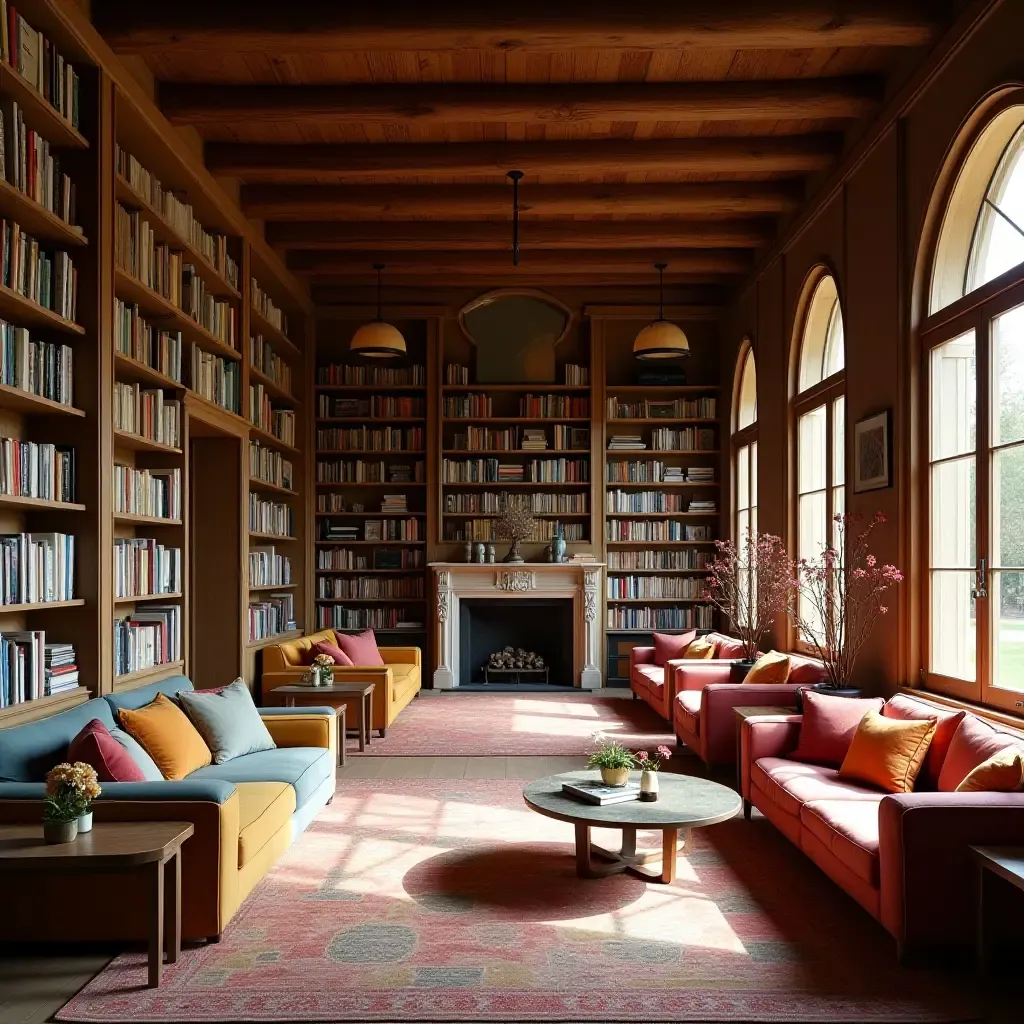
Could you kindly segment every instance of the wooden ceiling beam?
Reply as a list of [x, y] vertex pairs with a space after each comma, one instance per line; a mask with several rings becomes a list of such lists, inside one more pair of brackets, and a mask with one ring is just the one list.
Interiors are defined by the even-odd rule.
[[[310, 222], [272, 222], [266, 226], [267, 243], [282, 249], [376, 250], [381, 252], [419, 250], [503, 251], [511, 248], [511, 224], [493, 221], [459, 222], [343, 222], [314, 221]], [[652, 221], [615, 222], [566, 220], [555, 222], [521, 223], [520, 241], [523, 248], [546, 249], [584, 249], [592, 246], [626, 249], [756, 248], [767, 244], [775, 237], [771, 225], [756, 220]]]
[[756, 0], [692, 0], [684, 4], [668, 0], [652, 0], [634, 7], [612, 0], [552, 4], [546, 0], [519, 0], [515, 5], [469, 5], [452, 1], [425, 4], [420, 0], [398, 0], [376, 5], [337, 4], [336, 0], [315, 0], [267, 6], [244, 0], [178, 0], [173, 4], [141, 4], [136, 0], [92, 0], [93, 18], [110, 45], [120, 53], [157, 54], [216, 51], [222, 53], [320, 53], [330, 51], [422, 51], [459, 50], [556, 52], [582, 48], [659, 51], [692, 48], [775, 49], [866, 46], [919, 47], [932, 42], [946, 4], [919, 0], [860, 0], [855, 4], [830, 0], [778, 0], [770, 5]]
[[876, 111], [881, 93], [875, 78], [834, 78], [827, 79], [706, 82], [493, 84], [257, 85], [161, 84], [159, 97], [162, 111], [173, 124], [207, 128], [216, 126], [285, 124], [310, 127], [372, 123], [414, 124], [499, 123], [575, 125], [593, 122], [681, 122], [834, 119], [861, 118]]
[[206, 143], [205, 160], [211, 173], [242, 178], [246, 181], [340, 183], [372, 180], [381, 177], [447, 177], [498, 176], [515, 167], [529, 175], [560, 174], [598, 175], [632, 173], [771, 173], [802, 174], [831, 168], [842, 146], [839, 137], [829, 133], [792, 136], [694, 138], [646, 140], [591, 140], [515, 143], [323, 144], [293, 145], [226, 143]]
[[[265, 185], [244, 185], [241, 191], [242, 208], [248, 216], [268, 220], [322, 220], [354, 221], [426, 217], [460, 219], [510, 214], [512, 187], [504, 185], [369, 185], [365, 186]], [[787, 213], [797, 209], [803, 196], [802, 183], [790, 181], [603, 185], [599, 184], [533, 185], [520, 191], [520, 210], [525, 219], [570, 215], [688, 215], [727, 216]]]

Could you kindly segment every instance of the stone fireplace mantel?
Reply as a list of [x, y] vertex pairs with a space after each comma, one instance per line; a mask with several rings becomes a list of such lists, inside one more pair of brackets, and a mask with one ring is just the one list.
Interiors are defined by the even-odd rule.
[[572, 643], [573, 685], [586, 689], [596, 689], [603, 685], [600, 646], [601, 630], [597, 620], [601, 603], [600, 594], [604, 564], [594, 562], [539, 563], [466, 563], [430, 562], [434, 577], [435, 609], [435, 665], [433, 675], [434, 689], [449, 689], [459, 687], [460, 616], [459, 604], [462, 599], [490, 599], [498, 601], [512, 601], [522, 598], [565, 598], [573, 601], [573, 636], [567, 639]]

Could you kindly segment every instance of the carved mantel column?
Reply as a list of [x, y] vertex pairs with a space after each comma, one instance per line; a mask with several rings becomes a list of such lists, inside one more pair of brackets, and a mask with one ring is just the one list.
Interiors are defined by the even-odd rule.
[[456, 682], [452, 665], [459, 654], [453, 650], [453, 634], [457, 631], [453, 621], [456, 610], [452, 607], [455, 602], [453, 593], [451, 572], [443, 570], [436, 573], [437, 598], [438, 648], [438, 663], [435, 669], [433, 679], [434, 688], [444, 689], [455, 688]]

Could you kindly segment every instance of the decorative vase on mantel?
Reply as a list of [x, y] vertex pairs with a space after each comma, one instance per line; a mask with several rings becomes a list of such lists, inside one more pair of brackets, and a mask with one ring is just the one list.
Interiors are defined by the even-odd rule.
[[520, 552], [520, 539], [513, 539], [508, 553], [504, 559], [504, 563], [521, 564], [525, 561]]
[[552, 561], [555, 563], [560, 563], [564, 560], [566, 551], [566, 542], [564, 534], [564, 530], [560, 523], [555, 523], [553, 535], [551, 543]]
[[615, 787], [623, 787], [628, 783], [629, 777], [629, 768], [607, 768], [603, 767], [600, 769], [602, 781], [608, 786]]

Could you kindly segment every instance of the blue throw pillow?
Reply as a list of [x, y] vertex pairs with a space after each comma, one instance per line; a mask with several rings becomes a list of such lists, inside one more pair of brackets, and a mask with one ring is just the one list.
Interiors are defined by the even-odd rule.
[[140, 769], [147, 782], [164, 781], [164, 777], [150, 755], [135, 738], [125, 731], [117, 727], [111, 727], [109, 731], [112, 738], [121, 745]]
[[210, 749], [215, 764], [220, 764], [243, 755], [269, 749], [275, 749], [276, 745], [260, 716], [247, 686], [242, 679], [238, 679], [219, 691], [179, 691], [177, 699]]

